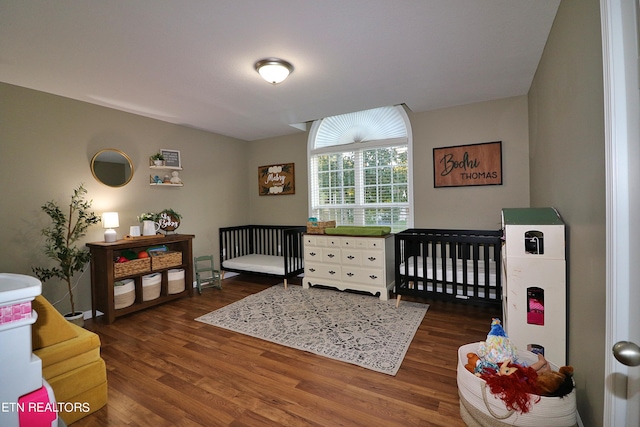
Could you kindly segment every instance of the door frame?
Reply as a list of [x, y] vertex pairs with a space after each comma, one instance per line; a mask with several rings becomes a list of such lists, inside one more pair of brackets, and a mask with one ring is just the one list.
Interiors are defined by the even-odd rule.
[[631, 237], [637, 229], [634, 223], [639, 214], [635, 212], [638, 198], [632, 192], [631, 185], [638, 176], [629, 163], [637, 166], [638, 162], [633, 156], [638, 154], [638, 130], [637, 121], [639, 104], [638, 97], [638, 62], [636, 19], [637, 0], [600, 0], [601, 11], [604, 99], [606, 180], [606, 294], [605, 379], [603, 424], [607, 426], [627, 426], [640, 416], [636, 407], [640, 397], [629, 398], [632, 385], [638, 373], [620, 363], [612, 356], [613, 343], [634, 339], [630, 326], [636, 313], [631, 313], [631, 278], [638, 269], [631, 261], [631, 254], [637, 253], [638, 244]]

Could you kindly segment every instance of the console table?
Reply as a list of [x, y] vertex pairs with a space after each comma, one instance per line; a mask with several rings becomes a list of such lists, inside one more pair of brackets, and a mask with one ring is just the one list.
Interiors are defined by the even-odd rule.
[[[195, 235], [177, 234], [172, 234], [149, 239], [119, 240], [113, 243], [101, 242], [86, 243], [91, 253], [91, 279], [92, 315], [95, 319], [97, 309], [103, 313], [106, 323], [112, 323], [117, 317], [183, 297], [193, 295], [193, 264], [192, 241]], [[168, 266], [154, 263], [154, 257], [150, 258], [145, 267], [131, 273], [116, 273], [116, 260], [123, 251], [130, 250], [136, 252], [143, 251], [148, 248], [161, 245], [165, 245], [171, 253], [182, 253], [181, 262], [178, 257], [178, 264]], [[131, 278], [135, 284], [135, 300], [133, 304], [127, 307], [115, 309], [114, 282]], [[144, 301], [143, 294], [142, 277], [154, 273], [161, 273], [160, 297]], [[185, 286], [183, 291], [176, 293], [169, 293], [168, 278], [169, 269], [184, 269], [184, 276]]]

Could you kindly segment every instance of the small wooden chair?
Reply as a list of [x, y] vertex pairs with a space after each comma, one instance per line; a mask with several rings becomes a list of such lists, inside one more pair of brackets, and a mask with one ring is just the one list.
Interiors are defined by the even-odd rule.
[[194, 257], [194, 267], [198, 291], [201, 295], [203, 286], [208, 285], [222, 289], [222, 280], [220, 270], [214, 270], [213, 255], [209, 255], [205, 256]]

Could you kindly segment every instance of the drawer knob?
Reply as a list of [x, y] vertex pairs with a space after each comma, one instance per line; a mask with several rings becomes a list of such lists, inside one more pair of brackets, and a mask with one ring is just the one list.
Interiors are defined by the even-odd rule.
[[355, 258], [354, 256], [349, 255], [347, 258], [351, 260]]
[[311, 272], [315, 272], [316, 270], [313, 268], [312, 268], [307, 269]]
[[328, 254], [327, 257], [329, 258], [333, 258], [336, 256], [333, 254]]
[[354, 276], [354, 273], [349, 272], [348, 274], [347, 272], [347, 276], [351, 277]]
[[376, 259], [376, 257], [369, 257], [368, 259], [371, 261], [375, 261]]
[[316, 253], [314, 252], [310, 252], [309, 255], [312, 256], [316, 256]]
[[375, 275], [370, 275], [369, 277], [373, 280], [377, 279], [377, 276]]
[[332, 275], [336, 274], [336, 272], [332, 270], [331, 269], [328, 273]]

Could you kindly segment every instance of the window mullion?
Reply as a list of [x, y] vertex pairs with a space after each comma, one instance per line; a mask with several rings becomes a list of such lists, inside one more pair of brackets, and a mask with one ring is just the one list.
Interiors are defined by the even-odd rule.
[[361, 149], [354, 152], [355, 182], [355, 201], [354, 212], [356, 225], [364, 225], [364, 179], [363, 156], [363, 150]]

